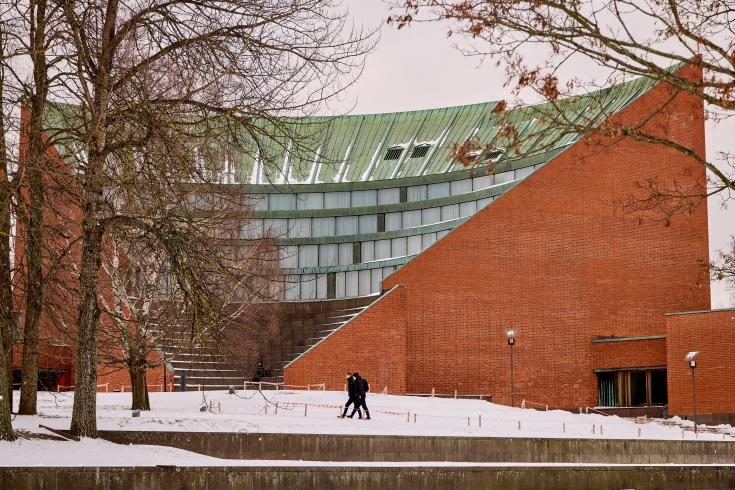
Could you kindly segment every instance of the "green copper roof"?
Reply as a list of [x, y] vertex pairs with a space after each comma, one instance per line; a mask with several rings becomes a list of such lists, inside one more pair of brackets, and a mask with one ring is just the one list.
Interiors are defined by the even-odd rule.
[[[569, 128], [573, 125], [594, 126], [605, 117], [622, 109], [654, 85], [651, 81], [641, 78], [591, 93], [554, 102], [502, 110], [497, 102], [492, 102], [445, 108], [391, 113], [327, 117], [323, 116], [284, 119], [284, 125], [279, 128], [279, 136], [261, 144], [252, 156], [237, 159], [239, 183], [255, 185], [352, 183], [378, 181], [442, 174], [465, 169], [452, 155], [452, 147], [471, 141], [479, 147], [492, 146], [506, 150], [499, 161], [506, 163], [532, 155], [565, 147], [578, 139], [579, 134]], [[414, 149], [423, 144], [428, 148], [414, 156]], [[386, 158], [389, 148], [396, 150], [395, 158]]]

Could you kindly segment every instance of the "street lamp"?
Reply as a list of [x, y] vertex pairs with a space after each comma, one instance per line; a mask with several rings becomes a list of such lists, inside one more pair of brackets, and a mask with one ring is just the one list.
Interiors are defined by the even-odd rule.
[[508, 330], [506, 334], [510, 351], [510, 363], [511, 385], [511, 406], [515, 406], [514, 373], [513, 352], [513, 348], [515, 341], [516, 332], [513, 330]]
[[700, 351], [693, 351], [687, 353], [685, 357], [685, 361], [687, 361], [691, 370], [692, 380], [692, 397], [694, 416], [694, 426], [695, 434], [697, 434], [697, 421], [696, 398], [695, 371], [696, 365], [697, 363], [695, 359], [698, 355]]

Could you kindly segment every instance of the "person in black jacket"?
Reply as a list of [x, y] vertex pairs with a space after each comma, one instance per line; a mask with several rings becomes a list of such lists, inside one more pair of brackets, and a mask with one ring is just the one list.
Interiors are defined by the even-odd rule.
[[[367, 381], [363, 378], [357, 372], [353, 374], [354, 379], [355, 379], [354, 383], [355, 387], [355, 393], [358, 400], [358, 404], [356, 404], [350, 417], [351, 419], [354, 415], [355, 411], [360, 409], [360, 408], [364, 409], [366, 416], [366, 420], [370, 420], [370, 416], [368, 408], [366, 404], [366, 395], [369, 390], [369, 385]], [[361, 413], [359, 418], [363, 418], [362, 417]]]
[[350, 418], [354, 415], [356, 409], [358, 410], [359, 418], [362, 418], [362, 413], [360, 409], [360, 400], [356, 393], [356, 381], [353, 375], [347, 372], [346, 377], [347, 381], [348, 397], [348, 401], [346, 402], [344, 410], [342, 414], [339, 418], [345, 418], [348, 408], [351, 404], [354, 407], [353, 412]]

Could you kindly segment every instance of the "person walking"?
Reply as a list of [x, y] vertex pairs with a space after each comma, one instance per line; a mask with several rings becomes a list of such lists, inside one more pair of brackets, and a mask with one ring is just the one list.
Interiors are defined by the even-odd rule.
[[364, 408], [366, 415], [366, 420], [370, 419], [369, 411], [365, 402], [365, 397], [367, 392], [369, 388], [367, 381], [360, 377], [359, 373], [357, 372], [353, 374], [355, 390], [355, 394], [357, 399], [357, 404], [354, 406], [352, 414], [348, 417], [353, 418], [355, 411], [358, 411], [360, 420], [363, 418], [361, 413], [359, 413], [360, 408]]
[[[343, 413], [338, 418], [345, 418], [350, 405], [353, 405], [353, 412], [350, 418], [354, 415], [355, 410], [360, 410], [360, 401], [356, 393], [356, 385], [355, 378], [348, 372], [346, 375], [347, 386], [348, 396], [348, 400], [345, 405]], [[362, 413], [363, 412], [359, 411], [359, 418], [362, 418]]]

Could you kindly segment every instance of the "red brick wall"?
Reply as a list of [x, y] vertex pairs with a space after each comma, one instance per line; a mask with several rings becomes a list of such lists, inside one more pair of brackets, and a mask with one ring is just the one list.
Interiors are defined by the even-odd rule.
[[325, 383], [328, 390], [344, 390], [346, 372], [358, 372], [370, 382], [371, 391], [382, 391], [386, 386], [391, 393], [405, 393], [407, 389], [406, 370], [406, 328], [404, 316], [405, 289], [400, 286], [386, 293], [370, 307], [309, 351], [285, 370], [285, 384], [300, 385], [311, 383]]
[[656, 338], [654, 339], [645, 339], [622, 341], [592, 342], [593, 369], [609, 369], [643, 367], [666, 366], [666, 338]]
[[[702, 166], [672, 150], [627, 139], [606, 147], [589, 138], [574, 145], [385, 280], [382, 288], [405, 285], [405, 322], [407, 330], [407, 391], [428, 392], [433, 387], [445, 392], [490, 393], [499, 403], [510, 403], [510, 366], [505, 331], [511, 328], [519, 331], [515, 349], [516, 397], [561, 408], [591, 406], [597, 399], [591, 339], [601, 336], [633, 337], [665, 334], [664, 312], [709, 308], [709, 281], [701, 275], [700, 261], [708, 259], [707, 210], [705, 202], [688, 215], [675, 216], [669, 225], [624, 213], [619, 203], [641, 193], [636, 183], [654, 177], [662, 187], [677, 182], [703, 186], [705, 174]], [[681, 93], [667, 106], [669, 110], [651, 118], [647, 128], [705, 152], [702, 100]], [[664, 104], [673, 94], [662, 84], [648, 92], [615, 117], [621, 123], [634, 123]], [[313, 356], [332, 356], [334, 339], [329, 339], [308, 361], [310, 367], [299, 379], [314, 382], [327, 375]], [[389, 316], [376, 315], [373, 324], [361, 326], [366, 330], [384, 329]], [[386, 352], [369, 360], [373, 370], [386, 363], [395, 362]], [[689, 68], [692, 78], [699, 74]]]
[[669, 413], [684, 415], [693, 413], [691, 371], [688, 364], [684, 359], [688, 351], [698, 351], [696, 373], [697, 412], [703, 414], [735, 414], [735, 357], [732, 352], [735, 341], [735, 309], [698, 313], [668, 315], [666, 319], [667, 325], [667, 377], [669, 396]]

